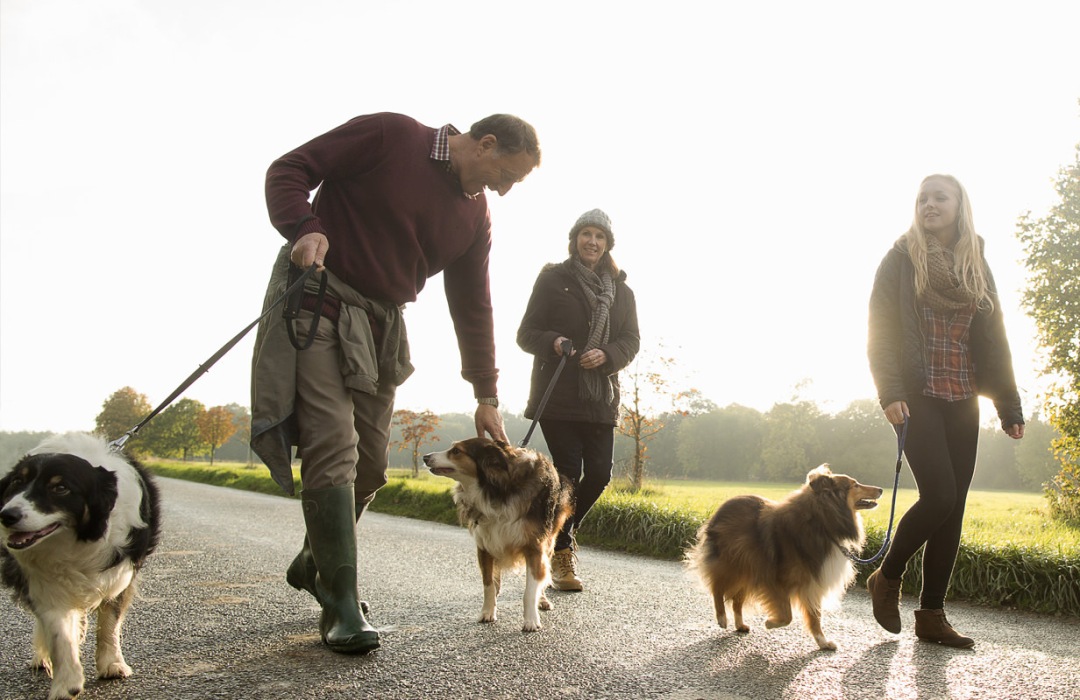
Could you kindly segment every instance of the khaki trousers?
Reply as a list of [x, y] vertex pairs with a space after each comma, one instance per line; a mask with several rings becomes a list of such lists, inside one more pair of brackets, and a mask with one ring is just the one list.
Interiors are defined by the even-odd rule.
[[[396, 388], [392, 381], [381, 378], [376, 395], [352, 390], [345, 385], [340, 367], [340, 342], [335, 322], [321, 317], [313, 344], [309, 348], [298, 353], [295, 411], [299, 429], [299, 455], [301, 459], [301, 480], [303, 489], [321, 489], [353, 484], [358, 510], [371, 501], [376, 491], [386, 484], [390, 432]], [[296, 322], [297, 336], [302, 339], [307, 337], [313, 315], [307, 311], [301, 311]]]

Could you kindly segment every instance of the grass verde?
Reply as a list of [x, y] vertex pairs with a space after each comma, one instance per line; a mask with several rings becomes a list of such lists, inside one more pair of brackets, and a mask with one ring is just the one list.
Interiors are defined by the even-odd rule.
[[[1041, 494], [1015, 492], [971, 491], [967, 502], [963, 538], [952, 578], [949, 597], [977, 603], [1008, 606], [1036, 612], [1080, 616], [1080, 531], [1051, 520]], [[697, 530], [723, 500], [736, 495], [752, 493], [776, 499], [798, 487], [793, 484], [653, 480], [639, 493], [630, 493], [616, 480], [592, 510], [578, 533], [579, 543], [676, 561], [695, 536]], [[374, 511], [455, 525], [459, 523], [451, 495], [452, 482], [423, 473], [414, 478], [406, 470], [390, 469], [388, 484], [381, 489], [369, 508]], [[286, 496], [261, 465], [220, 464], [213, 466], [154, 459], [146, 462], [153, 474], [275, 495]], [[862, 512], [868, 537], [861, 557], [868, 558], [879, 550], [888, 524], [892, 495], [890, 474], [889, 483], [875, 483], [886, 489], [876, 510]], [[904, 593], [917, 595], [920, 583], [920, 557], [914, 557], [904, 578]], [[916, 491], [902, 488], [897, 494], [896, 521], [916, 499]], [[860, 584], [876, 565], [866, 565], [859, 568]], [[297, 485], [300, 474], [294, 469]]]

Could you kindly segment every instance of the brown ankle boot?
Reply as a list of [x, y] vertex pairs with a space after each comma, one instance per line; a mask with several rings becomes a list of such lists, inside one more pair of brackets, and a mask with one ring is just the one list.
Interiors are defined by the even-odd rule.
[[901, 618], [899, 610], [899, 603], [901, 595], [901, 579], [888, 579], [884, 576], [879, 568], [870, 575], [867, 580], [867, 588], [871, 595], [874, 616], [881, 627], [895, 635], [901, 632]]
[[932, 642], [955, 648], [972, 648], [975, 643], [973, 639], [959, 634], [947, 620], [944, 611], [940, 609], [919, 609], [914, 611], [915, 617], [915, 635], [923, 641]]

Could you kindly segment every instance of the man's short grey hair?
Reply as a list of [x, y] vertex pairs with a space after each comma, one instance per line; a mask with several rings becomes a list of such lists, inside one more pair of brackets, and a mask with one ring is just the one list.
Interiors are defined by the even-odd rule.
[[471, 126], [469, 134], [473, 139], [478, 140], [489, 134], [496, 137], [498, 150], [503, 153], [514, 154], [524, 151], [535, 157], [536, 165], [540, 166], [541, 152], [536, 131], [531, 125], [522, 119], [513, 115], [505, 114], [494, 114], [478, 121]]

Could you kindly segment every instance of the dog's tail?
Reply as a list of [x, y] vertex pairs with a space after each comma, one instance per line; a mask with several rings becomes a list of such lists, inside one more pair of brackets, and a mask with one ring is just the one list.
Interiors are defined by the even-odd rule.
[[710, 572], [712, 567], [708, 563], [708, 553], [709, 547], [707, 539], [708, 522], [702, 524], [697, 533], [695, 542], [684, 551], [683, 562], [685, 570], [700, 581], [707, 590], [711, 583], [711, 577]]

